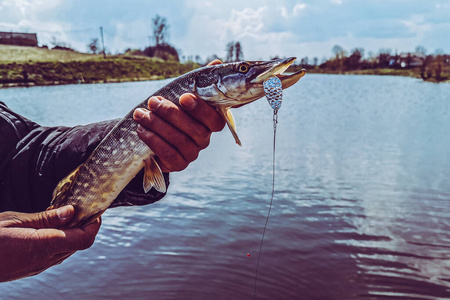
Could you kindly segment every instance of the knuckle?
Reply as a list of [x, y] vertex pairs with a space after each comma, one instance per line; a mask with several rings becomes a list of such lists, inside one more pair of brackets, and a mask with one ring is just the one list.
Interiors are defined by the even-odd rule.
[[[201, 147], [209, 140], [210, 132], [205, 126], [195, 126], [191, 129], [193, 134], [193, 136], [197, 139], [195, 139], [197, 144]], [[205, 148], [207, 146], [206, 144]]]
[[183, 160], [181, 160], [177, 166], [176, 171], [181, 171], [185, 169], [186, 169], [189, 164], [187, 161]]
[[147, 112], [141, 120], [141, 124], [146, 127], [149, 127], [153, 122], [155, 118], [155, 114], [153, 112], [149, 111], [150, 112]]
[[210, 137], [211, 135], [208, 131], [208, 134], [202, 138], [200, 140], [199, 138], [198, 144], [197, 142], [199, 148], [201, 149], [199, 150], [202, 150], [208, 147], [210, 142]]
[[219, 132], [219, 131], [223, 130], [226, 124], [224, 120], [221, 118], [219, 119], [215, 122], [214, 123], [212, 127], [211, 131], [215, 132]]
[[151, 146], [154, 142], [156, 140], [156, 136], [153, 132], [149, 131], [141, 131], [143, 132], [138, 132], [138, 135], [142, 141], [146, 144], [151, 147]]
[[179, 108], [174, 104], [171, 102], [167, 100], [165, 101], [163, 101], [163, 105], [161, 105], [158, 111], [158, 113], [160, 113], [164, 115], [165, 116], [170, 116], [175, 115], [179, 112]]
[[191, 138], [184, 134], [182, 134], [177, 138], [176, 143], [177, 143], [176, 147], [179, 149], [188, 149], [193, 146], [192, 145], [193, 143]]
[[166, 164], [171, 171], [181, 171], [185, 169], [188, 165], [188, 162], [179, 155], [175, 155], [174, 153], [174, 159], [172, 159], [166, 162]]
[[1, 213], [0, 214], [0, 226], [2, 227], [6, 227], [19, 224], [23, 222], [22, 221], [18, 213], [10, 211], [5, 212]]
[[89, 248], [93, 245], [95, 240], [95, 236], [94, 235], [90, 235], [83, 239], [81, 245], [80, 250], [84, 250]]
[[193, 147], [188, 150], [190, 151], [187, 151], [185, 158], [186, 161], [190, 163], [190, 162], [194, 161], [198, 158], [199, 152], [200, 151], [198, 147]]

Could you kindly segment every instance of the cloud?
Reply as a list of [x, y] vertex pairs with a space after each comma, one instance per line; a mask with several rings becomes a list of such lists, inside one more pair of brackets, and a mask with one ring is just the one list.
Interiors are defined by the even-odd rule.
[[213, 54], [224, 56], [226, 44], [232, 40], [241, 42], [246, 59], [266, 59], [273, 55], [288, 56], [330, 56], [333, 44], [341, 44], [347, 51], [358, 46], [376, 52], [381, 48], [389, 48], [403, 50], [413, 50], [415, 46], [422, 44], [430, 49], [443, 48], [445, 52], [450, 52], [450, 42], [447, 38], [450, 26], [448, 15], [450, 5], [447, 0], [394, 0], [390, 1], [370, 0], [365, 1], [349, 0], [280, 0], [275, 3], [269, 0], [228, 0], [219, 4], [212, 0], [183, 0], [149, 1], [129, 0], [125, 3], [117, 1], [97, 0], [0, 0], [0, 30], [6, 31], [13, 30], [38, 33], [38, 38], [41, 44], [49, 42], [52, 36], [71, 44], [79, 50], [84, 51], [91, 38], [99, 37], [99, 27], [103, 25], [106, 46], [114, 52], [130, 47], [143, 48], [149, 44], [148, 36], [151, 35], [151, 19], [157, 14], [166, 17], [170, 26], [170, 42], [177, 48], [181, 49], [184, 55], [200, 55], [204, 58]]
[[306, 8], [307, 5], [304, 3], [298, 3], [300, 4], [296, 4], [293, 9], [293, 15], [296, 16], [302, 11]]

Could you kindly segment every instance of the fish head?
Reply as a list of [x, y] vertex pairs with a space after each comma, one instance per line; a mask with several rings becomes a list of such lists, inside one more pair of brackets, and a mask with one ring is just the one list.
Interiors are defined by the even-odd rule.
[[296, 58], [291, 56], [291, 58], [279, 59], [267, 61], [245, 61], [209, 66], [200, 71], [196, 80], [195, 93], [210, 104], [222, 108], [238, 107], [257, 100], [265, 95], [263, 83], [272, 76], [277, 76], [281, 81], [283, 89], [290, 87], [306, 74], [306, 70], [303, 69], [295, 73], [286, 75], [282, 73], [293, 63]]

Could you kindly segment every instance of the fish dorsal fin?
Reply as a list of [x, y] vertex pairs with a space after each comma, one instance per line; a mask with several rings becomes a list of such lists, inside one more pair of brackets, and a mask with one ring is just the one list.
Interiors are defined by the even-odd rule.
[[153, 186], [158, 192], [165, 193], [167, 189], [166, 188], [165, 180], [161, 170], [158, 164], [153, 157], [144, 160], [145, 165], [145, 169], [143, 181], [143, 186], [145, 193], [148, 193]]
[[226, 122], [235, 140], [238, 145], [242, 146], [241, 142], [237, 134], [236, 129], [236, 124], [233, 116], [229, 108], [224, 107], [220, 107], [216, 109], [218, 110], [218, 111], [222, 116]]

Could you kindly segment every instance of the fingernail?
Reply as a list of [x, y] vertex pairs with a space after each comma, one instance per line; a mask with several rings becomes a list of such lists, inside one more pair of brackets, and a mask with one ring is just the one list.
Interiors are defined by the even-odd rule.
[[71, 213], [70, 206], [65, 206], [57, 209], [57, 214], [60, 219], [65, 219], [69, 217]]
[[141, 133], [145, 131], [144, 127], [139, 124], [137, 127], [137, 132]]
[[146, 112], [143, 109], [139, 108], [134, 111], [134, 115], [133, 115], [136, 120], [139, 120], [143, 118]]
[[186, 109], [191, 110], [195, 108], [197, 103], [194, 98], [193, 98], [190, 96], [186, 97], [184, 97], [182, 98], [180, 104], [181, 102], [182, 107]]
[[151, 110], [155, 110], [160, 106], [161, 102], [161, 100], [159, 98], [155, 97], [151, 97], [149, 100], [149, 107]]

